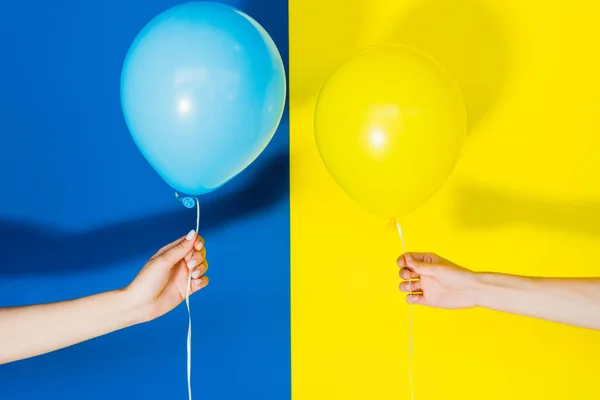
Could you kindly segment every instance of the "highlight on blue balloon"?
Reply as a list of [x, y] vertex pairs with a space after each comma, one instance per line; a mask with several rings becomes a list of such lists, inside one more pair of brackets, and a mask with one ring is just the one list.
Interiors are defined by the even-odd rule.
[[252, 18], [231, 6], [209, 2], [192, 2], [176, 6], [160, 14], [147, 24], [134, 40], [124, 61], [121, 79], [121, 99], [124, 116], [131, 135], [142, 154], [164, 180], [177, 191], [191, 195], [201, 195], [219, 188], [242, 171], [260, 155], [275, 134], [284, 110], [286, 94], [286, 81], [284, 65], [275, 43], [266, 31]]

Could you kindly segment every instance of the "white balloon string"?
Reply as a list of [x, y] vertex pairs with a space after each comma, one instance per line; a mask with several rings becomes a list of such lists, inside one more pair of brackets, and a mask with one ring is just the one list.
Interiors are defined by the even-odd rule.
[[[411, 399], [414, 400], [414, 393], [412, 375], [412, 369], [413, 347], [413, 326], [412, 303], [412, 284], [409, 279], [409, 353], [408, 372], [409, 384], [411, 395]], [[399, 234], [401, 245], [402, 254], [405, 255], [405, 247], [403, 233], [400, 225], [398, 221], [396, 221], [396, 226]]]
[[[186, 303], [188, 314], [188, 323], [187, 346], [187, 374], [188, 396], [189, 400], [192, 400], [191, 379], [191, 357], [192, 325], [191, 309], [190, 306], [189, 298], [191, 290], [192, 280], [192, 271], [190, 268], [189, 272], [186, 296]], [[199, 231], [200, 209], [199, 202], [197, 198], [196, 199], [197, 216], [196, 221], [196, 234], [197, 236]]]

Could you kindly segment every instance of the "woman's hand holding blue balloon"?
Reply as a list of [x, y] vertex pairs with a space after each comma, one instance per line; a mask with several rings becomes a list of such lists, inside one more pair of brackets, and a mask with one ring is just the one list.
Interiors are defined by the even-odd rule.
[[[173, 7], [154, 18], [138, 35], [131, 46], [124, 63], [121, 80], [121, 100], [126, 123], [135, 142], [146, 159], [166, 182], [178, 192], [193, 196], [208, 193], [222, 186], [241, 172], [261, 154], [275, 134], [284, 110], [286, 93], [285, 69], [280, 55], [271, 37], [256, 21], [240, 11], [226, 5], [208, 2], [192, 2]], [[158, 309], [158, 314], [169, 310], [181, 301], [183, 294], [180, 285], [174, 285], [180, 290], [173, 290]], [[186, 300], [194, 283], [194, 277], [198, 281], [191, 291], [200, 288], [207, 281], [191, 274], [189, 284], [184, 267], [178, 275], [187, 287]], [[188, 393], [191, 400], [191, 311], [187, 302], [189, 316], [188, 335]], [[184, 197], [184, 206], [191, 207], [191, 197]], [[198, 205], [197, 231], [200, 212]]]

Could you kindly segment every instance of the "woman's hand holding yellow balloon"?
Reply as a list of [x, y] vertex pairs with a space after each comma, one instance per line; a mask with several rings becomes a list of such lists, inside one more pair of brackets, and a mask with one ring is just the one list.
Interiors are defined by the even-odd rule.
[[390, 45], [364, 51], [340, 67], [324, 86], [318, 100], [315, 115], [315, 131], [317, 143], [323, 161], [329, 172], [346, 193], [369, 211], [380, 216], [397, 220], [421, 206], [443, 186], [454, 168], [466, 134], [466, 118], [465, 107], [458, 87], [446, 71], [429, 57], [413, 49], [398, 45]]

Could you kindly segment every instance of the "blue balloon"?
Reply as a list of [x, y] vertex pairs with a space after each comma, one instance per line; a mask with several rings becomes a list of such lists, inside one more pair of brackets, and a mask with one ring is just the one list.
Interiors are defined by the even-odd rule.
[[281, 120], [285, 104], [286, 84], [284, 65], [274, 42], [265, 30], [253, 19], [239, 10], [226, 5], [209, 2], [191, 2], [174, 7], [160, 14], [145, 26], [135, 39], [125, 59], [121, 80], [121, 102], [127, 126], [140, 151], [161, 177], [175, 190], [191, 195], [201, 195], [219, 188], [242, 171], [260, 155], [272, 138]]

